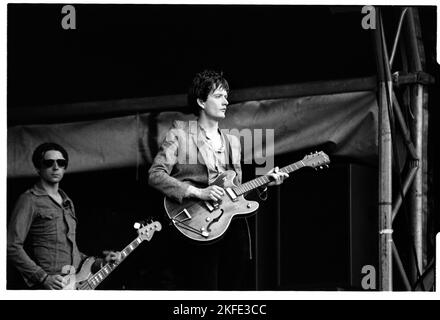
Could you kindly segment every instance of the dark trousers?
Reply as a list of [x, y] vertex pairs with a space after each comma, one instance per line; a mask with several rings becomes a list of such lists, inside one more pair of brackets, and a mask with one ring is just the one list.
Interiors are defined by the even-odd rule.
[[165, 230], [167, 233], [167, 238], [166, 252], [161, 269], [161, 273], [163, 289], [168, 290], [247, 290], [246, 278], [247, 280], [251, 271], [249, 236], [246, 220], [241, 217], [232, 221], [228, 229], [222, 238], [214, 243], [206, 244], [201, 244], [190, 241], [171, 226]]

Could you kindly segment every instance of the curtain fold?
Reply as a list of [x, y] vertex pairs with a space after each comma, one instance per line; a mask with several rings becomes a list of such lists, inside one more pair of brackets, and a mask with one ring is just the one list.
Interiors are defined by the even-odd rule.
[[[283, 154], [322, 145], [332, 145], [331, 155], [345, 156], [367, 162], [373, 162], [377, 157], [377, 105], [375, 91], [354, 92], [256, 101], [248, 101], [229, 105], [226, 119], [220, 123], [221, 128], [233, 129], [237, 132], [248, 130], [253, 133], [260, 131], [264, 134], [273, 129], [275, 155]], [[65, 147], [70, 156], [69, 172], [81, 172], [150, 164], [166, 132], [171, 126], [173, 120], [196, 120], [195, 116], [178, 112], [163, 112], [159, 113], [147, 113], [108, 119], [58, 124], [30, 125], [23, 125], [8, 128], [7, 147], [7, 177], [22, 177], [36, 175], [31, 160], [32, 151], [42, 142], [50, 141], [58, 143]], [[245, 157], [251, 158], [255, 156], [255, 149], [242, 146]]]

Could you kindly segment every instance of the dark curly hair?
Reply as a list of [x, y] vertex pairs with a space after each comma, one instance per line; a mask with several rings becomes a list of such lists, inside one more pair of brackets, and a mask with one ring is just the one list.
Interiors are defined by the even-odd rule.
[[200, 110], [200, 106], [198, 105], [197, 100], [206, 101], [208, 97], [208, 95], [219, 87], [221, 87], [229, 93], [229, 85], [227, 81], [223, 76], [223, 72], [219, 72], [212, 70], [204, 70], [204, 71], [197, 73], [193, 80], [188, 92], [188, 106], [194, 114], [198, 115]]
[[32, 156], [32, 160], [33, 164], [36, 169], [40, 169], [42, 160], [44, 159], [44, 156], [46, 152], [51, 150], [58, 151], [61, 153], [66, 161], [66, 170], [67, 168], [68, 162], [69, 160], [67, 151], [61, 146], [59, 144], [51, 142], [47, 142], [39, 145], [34, 151]]

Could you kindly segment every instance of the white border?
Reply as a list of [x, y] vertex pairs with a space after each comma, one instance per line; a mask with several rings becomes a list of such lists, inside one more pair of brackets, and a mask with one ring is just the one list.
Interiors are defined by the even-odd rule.
[[[18, 299], [23, 300], [45, 299], [56, 300], [80, 300], [84, 299], [93, 300], [176, 300], [176, 307], [179, 300], [266, 300], [301, 300], [305, 299], [324, 300], [330, 299], [341, 300], [353, 300], [376, 299], [385, 300], [389, 299], [402, 300], [418, 300], [422, 299], [435, 300], [440, 299], [440, 281], [437, 277], [437, 293], [423, 292], [347, 292], [341, 291], [333, 292], [274, 291], [237, 291], [227, 292], [217, 291], [213, 292], [205, 291], [196, 292], [176, 291], [50, 291], [22, 291], [6, 290], [6, 161], [7, 134], [6, 125], [6, 71], [7, 67], [6, 52], [6, 40], [7, 30], [6, 26], [7, 16], [7, 4], [2, 2], [0, 6], [1, 27], [0, 32], [2, 48], [1, 52], [2, 58], [0, 63], [2, 108], [2, 115], [0, 119], [0, 129], [2, 133], [0, 141], [0, 172], [1, 176], [0, 189], [0, 203], [2, 215], [0, 219], [0, 230], [3, 230], [0, 242], [0, 287], [1, 299], [12, 300]], [[312, 5], [414, 5], [438, 5], [438, 1], [423, 1], [422, 3], [413, 1], [399, 1], [389, 0], [384, 3], [378, 2], [344, 1], [309, 1], [305, 2], [293, 1], [280, 1], [275, 1], [153, 1], [132, 1], [128, 3], [139, 4], [236, 4], [299, 5], [303, 4]], [[9, 3], [64, 3], [68, 4], [91, 3], [86, 1], [68, 1], [62, 0], [41, 2], [37, 1], [25, 1], [9, 1]], [[96, 1], [92, 3], [112, 4], [124, 2], [110, 0]], [[437, 249], [437, 258], [440, 251], [440, 236], [437, 235], [438, 242]], [[439, 33], [437, 29], [437, 38]]]

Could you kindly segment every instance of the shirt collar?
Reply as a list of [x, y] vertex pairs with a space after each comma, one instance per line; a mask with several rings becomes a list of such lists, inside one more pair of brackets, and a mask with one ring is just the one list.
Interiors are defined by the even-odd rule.
[[[200, 132], [205, 136], [203, 137], [210, 139], [207, 136], [205, 128], [202, 127], [198, 121], [197, 121], [199, 133]], [[223, 136], [223, 132], [221, 131], [219, 127], [218, 128], [218, 133], [222, 136]]]
[[48, 194], [44, 188], [42, 187], [41, 182], [37, 182], [31, 189], [31, 191], [34, 195], [39, 196], [44, 196], [48, 195]]
[[[31, 191], [34, 195], [39, 196], [49, 196], [49, 195], [42, 185], [41, 182], [37, 182], [31, 189]], [[59, 192], [63, 199], [64, 200], [68, 200], [70, 201], [69, 197], [66, 194], [62, 189], [59, 189]]]

